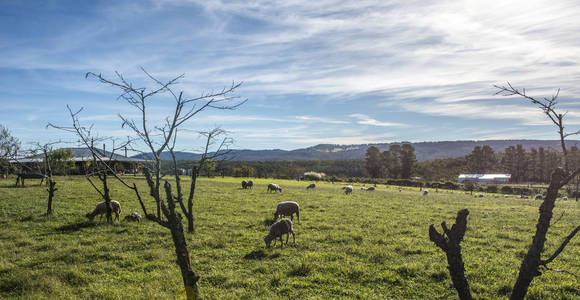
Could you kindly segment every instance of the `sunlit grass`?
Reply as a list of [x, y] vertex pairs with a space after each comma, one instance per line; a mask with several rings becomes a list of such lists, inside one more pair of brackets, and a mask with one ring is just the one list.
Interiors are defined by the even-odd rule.
[[[429, 224], [452, 223], [458, 209], [469, 208], [468, 229], [462, 246], [468, 276], [474, 294], [479, 298], [505, 298], [511, 291], [519, 266], [533, 235], [540, 202], [528, 199], [483, 197], [475, 198], [462, 192], [434, 191], [424, 197], [418, 189], [379, 186], [376, 192], [362, 192], [357, 184], [352, 195], [344, 195], [341, 184], [320, 183], [314, 192], [305, 189], [309, 182], [256, 179], [254, 189], [242, 191], [239, 178], [200, 178], [195, 202], [196, 234], [187, 236], [194, 269], [201, 274], [200, 288], [204, 296], [211, 299], [272, 298], [456, 298], [447, 272], [444, 254], [428, 240]], [[181, 276], [175, 261], [173, 245], [168, 231], [153, 222], [131, 223], [122, 222], [111, 226], [88, 221], [84, 216], [101, 199], [82, 178], [58, 178], [54, 217], [44, 217], [47, 191], [34, 180], [28, 180], [26, 188], [12, 188], [13, 180], [0, 181], [0, 298], [42, 298], [65, 299], [92, 298], [166, 299], [183, 296]], [[265, 248], [263, 239], [278, 201], [297, 201], [301, 207], [301, 222], [294, 222], [297, 246]], [[533, 299], [580, 297], [580, 284], [576, 278], [564, 273], [547, 271], [533, 281], [529, 296]], [[580, 205], [574, 201], [558, 201], [554, 216], [560, 220], [552, 227], [548, 237], [547, 252], [552, 252], [572, 228], [580, 222]], [[576, 238], [554, 263], [554, 268], [580, 273], [580, 239]], [[118, 184], [112, 184], [112, 196], [122, 204], [122, 218], [133, 211], [141, 212], [135, 194]], [[280, 183], [284, 193], [268, 193], [266, 187], [269, 182]], [[136, 180], [141, 191], [146, 191], [144, 180]], [[149, 206], [153, 210], [153, 201], [146, 196]]]

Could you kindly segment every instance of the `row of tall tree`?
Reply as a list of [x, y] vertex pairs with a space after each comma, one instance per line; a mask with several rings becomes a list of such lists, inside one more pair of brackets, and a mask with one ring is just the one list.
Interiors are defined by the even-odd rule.
[[411, 144], [405, 143], [401, 145], [394, 144], [390, 146], [388, 150], [381, 152], [378, 147], [372, 146], [367, 149], [366, 156], [366, 169], [369, 177], [376, 178], [399, 178], [406, 179], [410, 178], [416, 165], [416, 157], [414, 148]]

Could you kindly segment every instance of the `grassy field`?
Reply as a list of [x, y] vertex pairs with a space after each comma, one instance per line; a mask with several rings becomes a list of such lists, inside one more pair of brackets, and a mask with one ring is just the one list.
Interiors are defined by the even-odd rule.
[[[424, 198], [418, 190], [379, 186], [376, 192], [361, 192], [356, 185], [353, 195], [343, 195], [338, 184], [322, 184], [314, 191], [305, 190], [306, 182], [258, 179], [253, 190], [241, 190], [240, 179], [199, 179], [195, 207], [197, 233], [187, 236], [194, 269], [201, 274], [200, 290], [207, 299], [344, 298], [404, 298], [453, 299], [458, 297], [451, 285], [443, 252], [428, 240], [428, 225], [443, 222], [452, 223], [458, 209], [469, 208], [468, 229], [462, 245], [467, 274], [474, 296], [481, 299], [505, 298], [511, 291], [519, 266], [533, 235], [540, 202], [536, 200], [495, 197], [474, 198], [461, 192], [432, 191]], [[54, 217], [44, 217], [47, 191], [34, 180], [28, 180], [26, 188], [13, 188], [13, 180], [0, 180], [0, 298], [37, 299], [41, 298], [64, 299], [92, 298], [105, 299], [183, 298], [184, 293], [169, 231], [152, 222], [132, 223], [121, 222], [111, 226], [88, 221], [84, 216], [100, 199], [83, 178], [58, 178]], [[277, 201], [297, 201], [301, 207], [301, 223], [295, 221], [296, 247], [266, 248], [263, 241]], [[534, 280], [528, 295], [528, 299], [580, 299], [580, 282], [576, 277], [562, 272], [548, 271]], [[574, 201], [558, 201], [555, 210], [556, 222], [549, 233], [546, 254], [554, 251], [558, 244], [580, 221], [580, 204]], [[580, 274], [580, 238], [576, 238], [551, 267]], [[118, 184], [113, 184], [112, 197], [122, 203], [122, 217], [133, 211], [141, 212], [135, 194]], [[266, 193], [266, 184], [272, 181], [279, 183], [284, 189], [283, 193]], [[136, 180], [144, 192], [146, 183]]]

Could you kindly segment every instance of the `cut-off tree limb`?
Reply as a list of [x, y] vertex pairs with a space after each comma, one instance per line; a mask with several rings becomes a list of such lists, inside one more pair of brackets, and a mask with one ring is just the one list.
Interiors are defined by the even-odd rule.
[[444, 233], [440, 233], [435, 229], [434, 225], [430, 225], [429, 230], [429, 237], [436, 245], [444, 251], [447, 257], [448, 265], [448, 269], [450, 273], [453, 284], [458, 293], [460, 299], [465, 300], [473, 299], [469, 288], [469, 284], [465, 275], [464, 263], [462, 257], [460, 244], [464, 237], [467, 226], [467, 217], [469, 212], [466, 208], [458, 211], [455, 223], [449, 230], [445, 222], [441, 224]]

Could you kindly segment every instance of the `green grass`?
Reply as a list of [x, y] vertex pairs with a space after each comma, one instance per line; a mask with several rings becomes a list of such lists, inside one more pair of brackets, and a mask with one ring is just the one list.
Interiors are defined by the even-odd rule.
[[[424, 198], [418, 189], [379, 186], [376, 192], [361, 192], [357, 184], [352, 195], [343, 195], [339, 184], [320, 183], [315, 191], [306, 191], [307, 182], [257, 179], [253, 190], [242, 190], [237, 178], [200, 179], [195, 202], [196, 234], [187, 235], [193, 268], [201, 274], [200, 288], [203, 296], [210, 299], [343, 298], [430, 298], [457, 298], [447, 271], [445, 256], [428, 238], [428, 225], [444, 222], [452, 224], [458, 209], [469, 208], [468, 228], [462, 245], [467, 274], [474, 295], [481, 299], [505, 298], [511, 291], [519, 266], [533, 235], [540, 202], [531, 199], [495, 198], [487, 193], [485, 198], [475, 198], [462, 192], [434, 191]], [[41, 298], [64, 299], [92, 298], [105, 299], [183, 298], [184, 293], [169, 231], [152, 222], [132, 223], [121, 222], [111, 226], [88, 221], [84, 216], [100, 199], [83, 178], [58, 178], [54, 217], [45, 217], [46, 191], [36, 180], [28, 180], [26, 188], [12, 188], [13, 180], [0, 180], [0, 298], [37, 299]], [[294, 221], [297, 246], [266, 248], [263, 241], [277, 201], [297, 201], [301, 207], [301, 222]], [[575, 277], [561, 272], [548, 271], [534, 280], [528, 295], [529, 299], [579, 299], [580, 283]], [[580, 204], [574, 201], [558, 201], [555, 210], [555, 219], [561, 218], [549, 231], [546, 255], [554, 251], [559, 243], [580, 221]], [[580, 238], [576, 237], [551, 267], [580, 274]], [[135, 194], [115, 182], [112, 186], [112, 197], [122, 203], [122, 217], [133, 211], [141, 212]], [[267, 193], [267, 182], [278, 182], [284, 189], [283, 193]], [[137, 180], [141, 191], [145, 191], [145, 181]], [[154, 209], [152, 200], [146, 196], [150, 209]]]

